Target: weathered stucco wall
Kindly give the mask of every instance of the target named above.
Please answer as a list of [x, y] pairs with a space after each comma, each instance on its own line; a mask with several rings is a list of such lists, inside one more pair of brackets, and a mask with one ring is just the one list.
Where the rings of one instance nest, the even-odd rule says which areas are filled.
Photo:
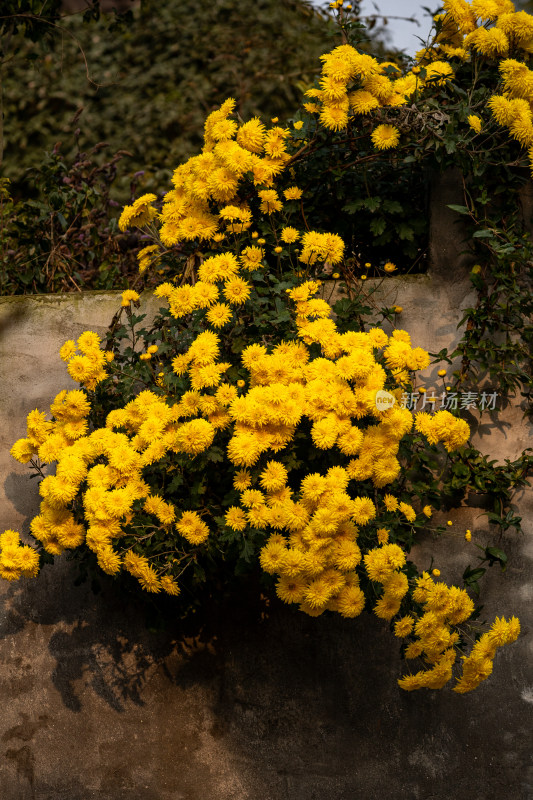
[[[85, 585], [74, 587], [75, 567], [68, 560], [44, 569], [38, 579], [0, 587], [3, 602], [0, 629], [0, 794], [3, 800], [241, 800], [450, 800], [533, 800], [532, 748], [533, 688], [531, 610], [533, 595], [533, 503], [531, 491], [518, 497], [525, 533], [506, 542], [511, 564], [504, 575], [495, 566], [483, 584], [486, 618], [515, 613], [522, 619], [523, 636], [497, 656], [494, 675], [471, 695], [459, 696], [450, 691], [402, 693], [395, 684], [401, 668], [396, 640], [378, 619], [310, 619], [273, 601], [264, 614], [253, 596], [211, 606], [196, 628], [171, 621], [166, 632], [148, 631], [144, 613], [132, 599], [120, 599], [107, 582], [97, 596]], [[103, 332], [117, 307], [117, 296], [91, 293], [77, 296], [0, 299], [0, 526], [27, 529], [38, 502], [36, 485], [8, 455], [10, 444], [25, 433], [25, 414], [34, 407], [46, 409], [57, 390], [72, 384], [56, 352], [64, 340], [88, 328]], [[468, 283], [461, 279], [452, 282], [436, 268], [432, 276], [386, 280], [383, 290], [387, 304], [402, 304], [401, 322], [417, 343], [433, 352], [454, 341], [461, 310], [470, 303]], [[429, 566], [429, 552], [434, 552], [444, 580], [451, 581], [476, 560], [477, 549], [463, 540], [468, 526], [482, 545], [490, 536], [477, 508], [465, 508], [453, 517], [457, 524], [439, 541], [430, 538], [416, 552], [420, 566]], [[498, 458], [514, 457], [533, 442], [532, 432], [517, 409], [496, 412], [477, 434], [480, 448]]]

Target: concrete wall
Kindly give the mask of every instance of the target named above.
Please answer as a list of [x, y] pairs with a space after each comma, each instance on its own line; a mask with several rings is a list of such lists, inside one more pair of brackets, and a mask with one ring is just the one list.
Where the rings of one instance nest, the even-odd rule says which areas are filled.
[[[254, 588], [246, 597], [208, 606], [196, 625], [183, 626], [169, 614], [167, 631], [148, 630], [144, 612], [133, 599], [120, 598], [106, 581], [100, 594], [94, 596], [87, 585], [74, 587], [75, 565], [67, 560], [43, 569], [38, 579], [0, 587], [3, 602], [0, 629], [0, 795], [3, 800], [391, 800], [488, 800], [533, 800], [532, 726], [533, 694], [531, 603], [533, 596], [533, 497], [526, 491], [517, 500], [524, 522], [524, 536], [510, 535], [504, 546], [511, 559], [506, 575], [495, 566], [483, 584], [486, 619], [515, 613], [522, 619], [523, 636], [497, 656], [494, 675], [471, 695], [459, 696], [450, 691], [402, 693], [395, 684], [401, 668], [396, 640], [379, 619], [308, 618], [274, 601], [262, 605]], [[0, 526], [26, 529], [38, 503], [36, 485], [6, 453], [14, 440], [24, 434], [26, 413], [34, 407], [47, 408], [56, 391], [71, 384], [57, 351], [64, 340], [88, 328], [103, 332], [118, 304], [117, 296], [90, 292], [81, 296], [0, 298]], [[434, 351], [456, 340], [461, 310], [473, 300], [463, 270], [452, 279], [439, 267], [437, 250], [432, 275], [404, 279], [388, 278], [380, 290], [384, 302], [403, 305], [401, 323], [420, 345]], [[434, 552], [444, 580], [457, 579], [467, 563], [475, 564], [477, 549], [464, 541], [464, 528], [470, 527], [478, 544], [492, 539], [478, 508], [465, 508], [452, 515], [456, 523], [440, 541], [430, 534], [415, 555], [421, 567], [429, 566], [429, 552]], [[476, 434], [480, 448], [498, 458], [515, 457], [533, 438], [518, 409], [497, 412]], [[446, 261], [454, 264], [449, 238]]]

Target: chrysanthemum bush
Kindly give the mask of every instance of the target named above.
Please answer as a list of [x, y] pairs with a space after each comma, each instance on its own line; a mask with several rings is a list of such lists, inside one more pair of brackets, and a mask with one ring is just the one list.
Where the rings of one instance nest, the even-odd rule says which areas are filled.
[[[497, 485], [498, 471], [468, 445], [468, 424], [447, 410], [415, 414], [399, 402], [431, 359], [404, 331], [361, 322], [350, 281], [341, 284], [348, 296], [330, 306], [332, 287], [345, 274], [349, 254], [339, 234], [309, 223], [305, 211], [314, 189], [310, 179], [304, 189], [296, 179], [312, 128], [320, 136], [364, 123], [371, 144], [380, 151], [398, 147], [403, 133], [379, 116], [421, 98], [426, 104], [433, 88], [452, 79], [453, 69], [444, 57], [466, 61], [490, 41], [507, 37], [526, 59], [529, 52], [519, 31], [530, 24], [506, 2], [465, 3], [449, 0], [434, 47], [440, 58], [401, 76], [345, 43], [326, 56], [319, 84], [291, 127], [238, 118], [231, 98], [207, 117], [203, 152], [177, 168], [160, 212], [154, 195], [144, 195], [123, 210], [121, 228], [143, 227], [154, 239], [139, 255], [140, 272], [174, 269], [174, 278], [155, 289], [162, 308], [148, 324], [137, 291], [127, 290], [105, 341], [90, 330], [63, 345], [60, 355], [80, 389], [60, 392], [50, 407], [51, 417], [37, 410], [29, 413], [27, 435], [13, 444], [12, 456], [40, 473], [41, 512], [30, 524], [36, 546], [22, 545], [17, 532], [1, 534], [0, 574], [9, 580], [36, 575], [41, 564], [66, 551], [81, 550], [109, 575], [130, 574], [146, 592], [177, 595], [176, 603], [194, 605], [198, 590], [221, 566], [227, 578], [248, 571], [261, 576], [282, 601], [314, 617], [329, 612], [356, 619], [365, 609], [386, 621], [400, 640], [408, 671], [398, 682], [403, 689], [440, 688], [451, 680], [457, 663], [455, 692], [468, 692], [489, 676], [497, 648], [518, 638], [519, 620], [500, 617], [485, 631], [467, 589], [440, 581], [438, 568], [420, 572], [408, 555], [436, 510], [464, 495], [473, 462], [479, 479]], [[504, 564], [505, 554], [496, 548], [481, 549], [487, 562]], [[473, 589], [484, 570], [467, 568], [464, 581]], [[509, 91], [492, 105], [515, 102]], [[313, 175], [318, 192], [322, 174]]]

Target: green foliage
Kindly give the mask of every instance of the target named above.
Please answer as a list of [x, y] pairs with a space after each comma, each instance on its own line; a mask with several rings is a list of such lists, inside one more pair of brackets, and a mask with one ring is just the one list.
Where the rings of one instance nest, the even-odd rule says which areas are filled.
[[[147, 185], [159, 189], [163, 180], [167, 183], [169, 164], [177, 164], [199, 148], [205, 115], [225, 95], [236, 97], [240, 116], [285, 117], [297, 103], [301, 87], [312, 81], [319, 54], [329, 47], [323, 35], [324, 22], [316, 10], [297, 0], [235, 3], [230, 0], [201, 5], [190, 0], [171, 0], [167, 2], [145, 2], [130, 24], [118, 30], [109, 30], [109, 20], [104, 17], [85, 26], [79, 17], [63, 20], [52, 52], [29, 68], [27, 58], [34, 53], [30, 43], [19, 41], [16, 56], [5, 66], [4, 87], [5, 125], [5, 174], [28, 189], [20, 168], [37, 165], [43, 151], [69, 130], [69, 119], [82, 107], [83, 148], [105, 140], [113, 150], [126, 149], [132, 154], [129, 173], [144, 169]], [[129, 181], [122, 180], [122, 202], [130, 200]]]
[[[119, 235], [116, 226], [117, 208], [132, 197], [139, 181], [157, 191], [169, 180], [169, 164], [178, 163], [199, 147], [205, 114], [226, 92], [237, 97], [240, 115], [284, 116], [295, 106], [302, 87], [311, 81], [320, 53], [329, 46], [323, 35], [326, 21], [314, 10], [298, 0], [280, 4], [272, 0], [237, 7], [229, 1], [203, 8], [192, 2], [144, 3], [134, 16], [101, 17], [97, 1], [82, 16], [61, 17], [58, 3], [41, 5], [29, 0], [8, 4], [1, 32], [5, 48], [0, 84], [3, 91], [4, 141], [3, 175], [11, 180], [9, 190], [4, 182], [0, 240], [0, 290], [1, 294], [118, 288], [135, 279], [137, 237]], [[128, 161], [110, 160], [105, 155], [113, 151], [128, 156]], [[81, 114], [81, 129], [74, 130]]]
[[[320, 225], [341, 235], [349, 248], [356, 275], [368, 262], [372, 267], [363, 270], [371, 275], [378, 275], [383, 264], [391, 259], [391, 248], [394, 248], [394, 260], [401, 273], [424, 272], [427, 268], [429, 221], [427, 210], [429, 199], [429, 173], [423, 164], [386, 153], [376, 152], [369, 139], [373, 124], [370, 120], [362, 123], [360, 128], [334, 134], [321, 128], [316, 120], [309, 115], [300, 133], [305, 134], [306, 150], [293, 160], [295, 181], [306, 191], [312, 186], [313, 190], [306, 203], [306, 217], [311, 227]], [[368, 136], [368, 143], [361, 145], [360, 140]], [[316, 175], [320, 180], [315, 185]]]
[[3, 179], [0, 184], [0, 294], [42, 293], [78, 290], [82, 288], [106, 289], [124, 286], [137, 272], [136, 254], [139, 236], [120, 234], [116, 219], [117, 202], [111, 198], [111, 190], [124, 152], [117, 153], [105, 162], [100, 158], [107, 148], [99, 144], [87, 153], [79, 151], [72, 158], [63, 156], [59, 146], [46, 155], [40, 165], [30, 170], [27, 175], [35, 187], [36, 199], [24, 202], [13, 199], [8, 179]]
[[[455, 374], [459, 385], [467, 385], [486, 373], [504, 395], [522, 392], [526, 401], [530, 401], [532, 392], [531, 357], [533, 350], [533, 301], [530, 289], [533, 272], [533, 247], [516, 199], [519, 194], [517, 190], [502, 214], [500, 197], [495, 193], [496, 202], [480, 204], [481, 197], [469, 187], [465, 192], [469, 205], [458, 213], [469, 215], [470, 251], [474, 265], [471, 272], [471, 280], [478, 292], [476, 305], [466, 309], [460, 324], [463, 328], [463, 335], [453, 352], [442, 354], [451, 358], [462, 357], [461, 369]], [[526, 410], [530, 414], [530, 402]]]
[[6, 55], [5, 50], [6, 39], [10, 39], [13, 34], [18, 34], [32, 42], [46, 39], [51, 40], [53, 36], [53, 29], [61, 17], [61, 0], [50, 0], [44, 3], [40, 0], [3, 0], [1, 9], [0, 22], [0, 41], [2, 45], [2, 56]]

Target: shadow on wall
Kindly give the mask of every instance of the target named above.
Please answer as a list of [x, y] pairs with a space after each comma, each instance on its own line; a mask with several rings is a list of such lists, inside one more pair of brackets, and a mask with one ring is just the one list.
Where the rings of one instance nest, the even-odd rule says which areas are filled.
[[4, 490], [5, 496], [15, 511], [26, 517], [22, 525], [22, 529], [23, 533], [29, 533], [29, 527], [32, 519], [39, 513], [40, 497], [38, 493], [38, 481], [28, 474], [23, 474], [15, 472], [11, 472], [6, 477], [4, 484]]
[[[87, 583], [75, 588], [75, 564], [62, 559], [53, 568], [45, 567], [38, 579], [8, 587], [8, 611], [0, 631], [7, 647], [15, 633], [25, 659], [47, 647], [54, 662], [52, 681], [63, 703], [62, 721], [74, 712], [79, 721], [73, 731], [94, 723], [95, 715], [113, 728], [113, 733], [91, 729], [103, 748], [113, 740], [122, 751], [133, 729], [139, 731], [140, 741], [132, 744], [128, 764], [139, 757], [139, 747], [160, 748], [160, 765], [179, 794], [153, 793], [153, 784], [143, 793], [123, 794], [118, 788], [95, 794], [74, 791], [81, 768], [74, 767], [68, 799], [161, 800], [180, 795], [190, 800], [204, 800], [212, 781], [216, 800], [312, 800], [395, 800], [400, 797], [448, 799], [450, 764], [468, 762], [470, 771], [454, 781], [454, 800], [486, 800], [487, 779], [503, 800], [525, 800], [516, 768], [528, 761], [527, 707], [512, 689], [507, 655], [498, 663], [498, 675], [471, 695], [459, 696], [449, 691], [402, 693], [395, 682], [402, 668], [396, 640], [381, 621], [368, 615], [349, 621], [334, 615], [313, 619], [274, 600], [270, 605], [260, 596], [255, 581], [231, 598], [209, 600], [187, 623], [176, 619], [176, 604], [171, 598], [157, 619], [151, 608], [104, 577], [100, 594], [94, 595]], [[47, 675], [40, 675], [31, 695], [40, 699], [33, 717], [9, 728], [3, 736], [21, 775], [32, 775], [31, 751], [24, 755], [26, 725], [47, 727], [46, 715], [57, 717]], [[223, 789], [219, 772], [223, 753], [229, 772], [247, 788], [236, 794]], [[56, 786], [38, 797], [56, 800], [60, 777]], [[506, 691], [505, 714], [494, 698]], [[195, 774], [197, 787], [184, 793]], [[154, 777], [158, 790], [167, 785]]]
[[19, 302], [20, 298], [18, 297], [14, 297], [11, 302], [5, 302], [8, 298], [3, 298], [4, 301], [0, 318], [0, 343], [4, 335], [11, 330], [16, 330], [18, 325], [21, 323], [23, 318], [28, 316], [28, 309], [23, 303]]
[[[178, 605], [172, 598], [142, 599], [104, 575], [99, 575], [100, 587], [89, 581], [75, 587], [77, 572], [75, 562], [62, 558], [52, 567], [45, 567], [37, 579], [10, 584], [5, 596], [8, 610], [0, 630], [2, 640], [22, 632], [26, 626], [55, 626], [47, 646], [56, 663], [53, 680], [65, 706], [72, 711], [81, 712], [86, 688], [80, 688], [80, 680], [116, 711], [123, 712], [128, 702], [143, 705], [143, 688], [159, 669], [169, 682], [185, 689], [198, 682], [217, 682], [216, 696], [222, 704], [238, 705], [299, 706], [303, 688], [324, 706], [324, 717], [338, 718], [339, 714], [361, 716], [367, 704], [373, 715], [373, 702], [357, 697], [359, 691], [347, 685], [357, 673], [359, 685], [370, 685], [379, 671], [391, 685], [400, 663], [389, 631], [377, 620], [311, 619], [275, 600], [272, 606], [258, 591], [256, 579], [250, 581], [238, 595], [221, 600], [207, 597], [204, 609], [185, 621], [177, 618]], [[369, 657], [361, 658], [370, 634], [376, 643]], [[230, 672], [233, 676], [229, 684], [224, 681]]]
[[48, 649], [56, 663], [52, 680], [65, 706], [76, 713], [82, 710], [82, 698], [87, 686], [116, 711], [123, 711], [127, 702], [142, 704], [141, 691], [150, 670], [167, 656], [175, 646], [175, 639], [170, 633], [150, 632], [150, 609], [128, 594], [122, 594], [105, 575], [78, 585], [79, 571], [74, 561], [61, 558], [51, 567], [44, 567], [37, 579], [10, 584], [5, 597], [7, 609], [0, 631], [0, 638], [4, 639], [22, 631], [28, 625], [55, 627], [47, 641]]

